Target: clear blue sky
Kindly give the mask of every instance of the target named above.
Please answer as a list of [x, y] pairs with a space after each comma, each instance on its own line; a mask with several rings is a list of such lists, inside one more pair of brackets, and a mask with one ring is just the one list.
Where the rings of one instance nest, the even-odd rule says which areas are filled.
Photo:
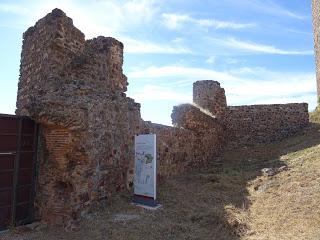
[[165, 124], [171, 124], [170, 116], [173, 105], [192, 101], [192, 83], [197, 80], [210, 79], [219, 81], [226, 91], [228, 104], [234, 105], [270, 103], [309, 102], [309, 111], [316, 107], [316, 87], [312, 33], [311, 0], [172, 0], [168, 1], [158, 0], [132, 0], [128, 1], [116, 0], [79, 1], [71, 0], [56, 1], [32, 0], [10, 1], [0, 0], [0, 29], [1, 33], [0, 56], [0, 113], [14, 113], [19, 70], [22, 33], [54, 8], [59, 7], [74, 20], [75, 26], [85, 33], [87, 39], [100, 35], [112, 36], [123, 42], [125, 47], [124, 72], [128, 77], [129, 85], [127, 94], [141, 104], [142, 119]]

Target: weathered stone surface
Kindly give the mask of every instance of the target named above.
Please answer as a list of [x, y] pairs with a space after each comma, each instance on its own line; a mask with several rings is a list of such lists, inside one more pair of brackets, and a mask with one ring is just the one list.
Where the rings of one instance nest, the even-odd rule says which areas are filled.
[[91, 206], [117, 191], [132, 187], [134, 172], [134, 135], [140, 133], [157, 133], [158, 174], [160, 179], [203, 167], [216, 161], [222, 153], [227, 140], [241, 145], [273, 141], [290, 135], [306, 126], [308, 121], [306, 104], [273, 105], [257, 106], [227, 107], [224, 90], [217, 81], [199, 81], [194, 84], [194, 105], [185, 104], [175, 107], [172, 114], [174, 127], [165, 126], [143, 121], [140, 116], [140, 105], [126, 96], [127, 77], [122, 73], [123, 55], [123, 44], [112, 37], [100, 37], [85, 41], [84, 34], [74, 27], [71, 20], [60, 9], [55, 9], [24, 33], [16, 114], [29, 116], [40, 124], [40, 142], [38, 158], [38, 170], [36, 204], [38, 218], [49, 223], [61, 223], [71, 227], [70, 220], [85, 216]]
[[247, 106], [232, 106], [228, 107], [228, 111], [226, 117], [227, 139], [229, 145], [234, 146], [252, 145], [262, 143], [269, 143], [274, 141], [278, 141], [286, 137], [293, 135], [308, 125], [309, 121], [308, 108], [308, 104], [304, 103], [294, 103], [290, 104], [255, 105]]
[[205, 112], [201, 109], [196, 106], [189, 104], [182, 104], [174, 107], [171, 116], [173, 125], [176, 127], [183, 128], [196, 131], [215, 128], [218, 124], [219, 126], [219, 122], [209, 111]]
[[218, 119], [222, 119], [224, 118], [227, 107], [227, 105], [225, 93], [224, 89], [220, 87], [220, 83], [216, 81], [208, 80], [201, 80], [203, 81], [198, 81], [194, 83], [193, 84], [193, 102], [199, 107], [207, 111], [208, 111]]
[[315, 56], [316, 70], [317, 86], [317, 92], [318, 102], [319, 104], [320, 92], [320, 1], [318, 0], [312, 0], [312, 5], [313, 25], [314, 38]]
[[148, 133], [153, 133], [157, 135], [157, 152], [159, 161], [158, 162], [158, 177], [162, 179], [169, 176], [177, 175], [196, 169], [202, 168], [217, 160], [217, 157], [221, 156], [224, 145], [223, 133], [222, 128], [217, 128], [219, 127], [204, 130], [194, 131], [187, 129], [166, 126], [149, 122], [145, 122], [145, 129], [141, 132]]
[[195, 105], [188, 104], [184, 104], [174, 107], [171, 117], [174, 126], [195, 131], [202, 131], [217, 130], [215, 133], [219, 135], [219, 139], [231, 147], [235, 147], [265, 143], [269, 143], [274, 141], [278, 141], [286, 137], [293, 135], [305, 127], [309, 124], [308, 108], [308, 104], [304, 103], [281, 104], [261, 105], [239, 106], [226, 106], [226, 98], [224, 94], [224, 90], [217, 81], [204, 80], [195, 82], [193, 86], [193, 97]]
[[[73, 26], [72, 21], [60, 9], [56, 9], [37, 22], [35, 26], [28, 29], [24, 35], [17, 102], [17, 114], [30, 116], [41, 125], [39, 160], [39, 172], [37, 182], [36, 207], [38, 217], [47, 222], [69, 224], [71, 219], [77, 219], [85, 213], [90, 205], [107, 197], [114, 192], [132, 187], [132, 180], [134, 173], [134, 134], [146, 132], [156, 133], [158, 138], [158, 147], [159, 177], [166, 177], [201, 167], [215, 160], [215, 157], [221, 154], [223, 144], [219, 136], [223, 135], [219, 127], [199, 130], [195, 127], [190, 130], [152, 124], [143, 121], [140, 116], [140, 105], [125, 96], [127, 80], [122, 71], [123, 57], [123, 44], [113, 38], [99, 37], [87, 41], [81, 32]], [[207, 143], [209, 147], [202, 147]], [[197, 122], [201, 124], [201, 119]]]
[[261, 171], [263, 175], [268, 177], [273, 176], [281, 172], [289, 170], [288, 166], [287, 165], [283, 165], [283, 166], [276, 168], [265, 168], [261, 169]]
[[94, 39], [85, 41], [83, 34], [73, 26], [72, 21], [61, 10], [55, 9], [44, 18], [38, 21], [34, 27], [28, 29], [24, 35], [17, 105], [17, 114], [30, 116], [41, 124], [41, 150], [39, 156], [39, 172], [36, 202], [39, 216], [46, 221], [64, 223], [72, 218], [76, 219], [87, 206], [94, 202], [107, 197], [110, 193], [125, 189], [127, 173], [133, 166], [133, 158], [134, 154], [133, 143], [134, 134], [138, 132], [141, 123], [140, 112], [140, 105], [124, 95], [128, 81], [122, 72], [123, 54], [123, 44], [112, 38], [99, 37]]

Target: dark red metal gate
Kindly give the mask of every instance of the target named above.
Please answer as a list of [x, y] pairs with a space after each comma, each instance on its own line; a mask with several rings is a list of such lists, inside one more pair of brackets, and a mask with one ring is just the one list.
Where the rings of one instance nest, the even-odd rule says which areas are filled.
[[12, 115], [6, 115], [0, 114], [0, 230], [4, 230], [10, 226], [14, 226], [28, 223], [32, 221], [34, 217], [34, 205], [35, 183], [36, 166], [37, 144], [37, 126], [35, 122], [29, 118]]

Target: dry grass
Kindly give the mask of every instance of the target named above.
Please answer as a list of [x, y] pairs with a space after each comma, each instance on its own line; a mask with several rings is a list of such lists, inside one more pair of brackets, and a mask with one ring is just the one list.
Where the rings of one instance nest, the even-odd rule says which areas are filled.
[[[297, 136], [278, 143], [234, 150], [229, 150], [222, 161], [208, 169], [169, 179], [161, 184], [159, 191], [159, 199], [164, 208], [154, 212], [138, 208], [131, 205], [131, 194], [127, 193], [112, 198], [96, 209], [91, 218], [80, 222], [78, 230], [71, 232], [65, 232], [62, 228], [56, 227], [30, 232], [22, 230], [16, 230], [5, 235], [0, 235], [4, 239], [22, 239], [27, 240], [46, 239], [50, 240], [57, 239], [90, 239], [94, 240], [103, 239], [125, 240], [142, 239], [195, 239], [204, 240], [208, 239], [229, 240], [245, 239], [249, 240], [268, 239], [301, 239], [320, 240], [320, 124], [320, 116], [314, 113], [311, 119], [315, 122], [309, 129]], [[289, 166], [289, 170], [270, 177], [261, 176], [261, 169], [265, 167], [277, 167], [285, 164]], [[116, 214], [124, 214], [133, 219], [115, 221]]]
[[[249, 198], [252, 203], [249, 210], [249, 214], [250, 220], [248, 225], [251, 230], [250, 235], [243, 238], [246, 239], [312, 239], [316, 240], [320, 239], [320, 139], [320, 129], [318, 124], [320, 121], [320, 115], [315, 113], [311, 115], [311, 119], [314, 123], [310, 130], [304, 135], [289, 139], [274, 147], [280, 151], [279, 160], [283, 162], [289, 166], [289, 171], [285, 171], [271, 178], [267, 178], [259, 177], [250, 182], [251, 185]], [[259, 186], [263, 186], [264, 191], [255, 191]]]

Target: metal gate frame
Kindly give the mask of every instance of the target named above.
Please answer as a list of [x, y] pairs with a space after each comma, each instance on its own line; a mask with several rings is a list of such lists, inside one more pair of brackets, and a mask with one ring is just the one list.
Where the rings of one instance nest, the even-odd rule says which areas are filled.
[[[16, 151], [0, 151], [0, 161], [2, 156], [10, 156], [14, 155], [14, 162], [13, 169], [0, 169], [0, 173], [12, 173], [13, 175], [12, 183], [13, 183], [11, 187], [0, 188], [0, 192], [3, 192], [11, 190], [11, 201], [10, 205], [0, 206], [0, 208], [11, 208], [11, 215], [9, 220], [7, 224], [0, 222], [0, 231], [12, 227], [32, 222], [34, 219], [34, 208], [35, 188], [37, 164], [37, 156], [38, 130], [39, 126], [28, 117], [12, 115], [4, 114], [0, 114], [0, 118], [11, 119], [18, 122], [18, 128], [16, 133], [4, 133], [0, 132], [0, 136], [4, 137], [7, 136], [17, 136], [17, 142]], [[22, 153], [32, 153], [32, 168], [20, 168], [21, 162], [21, 157]], [[18, 184], [20, 180], [19, 177], [23, 174], [18, 171], [32, 171], [31, 182], [32, 183], [23, 185]], [[29, 194], [28, 201], [18, 203], [18, 190], [22, 188], [29, 188]], [[17, 213], [22, 210], [16, 207], [22, 206], [28, 204], [27, 217], [21, 219], [17, 219]], [[24, 144], [28, 145], [28, 141], [22, 143], [23, 137], [33, 137], [32, 150], [27, 150], [23, 149]], [[24, 133], [23, 128], [28, 122], [33, 124], [33, 133]]]

